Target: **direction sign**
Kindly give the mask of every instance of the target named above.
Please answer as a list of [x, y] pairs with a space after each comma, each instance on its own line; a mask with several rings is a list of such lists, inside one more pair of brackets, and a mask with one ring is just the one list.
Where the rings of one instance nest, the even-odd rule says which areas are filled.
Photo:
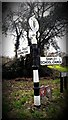
[[28, 46], [25, 48], [22, 47], [21, 49], [18, 49], [18, 57], [20, 57], [20, 55], [25, 56], [26, 54], [30, 54], [30, 46]]
[[43, 65], [49, 65], [58, 64], [62, 64], [62, 58], [60, 57], [40, 57], [40, 64]]

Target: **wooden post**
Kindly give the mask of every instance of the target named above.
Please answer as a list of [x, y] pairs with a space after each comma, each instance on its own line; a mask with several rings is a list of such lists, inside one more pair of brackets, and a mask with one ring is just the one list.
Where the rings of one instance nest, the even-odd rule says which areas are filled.
[[67, 89], [67, 77], [68, 76], [64, 77], [64, 87], [66, 91]]
[[63, 93], [63, 79], [62, 72], [60, 72], [60, 92]]
[[65, 72], [64, 81], [64, 89], [67, 90], [67, 72]]

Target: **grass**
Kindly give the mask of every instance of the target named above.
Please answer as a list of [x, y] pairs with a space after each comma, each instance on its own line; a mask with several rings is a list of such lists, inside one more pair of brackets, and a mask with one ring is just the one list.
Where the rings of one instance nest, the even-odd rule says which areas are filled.
[[48, 67], [52, 69], [59, 70], [57, 71], [64, 72], [68, 72], [68, 66], [56, 65], [49, 65]]
[[41, 107], [39, 108], [35, 107], [34, 104], [34, 97], [33, 82], [31, 81], [27, 82], [29, 81], [23, 81], [7, 80], [9, 81], [5, 80], [3, 82], [3, 104], [2, 108], [3, 112], [3, 117], [12, 118], [20, 118], [20, 120], [22, 119], [27, 120], [25, 119], [30, 120], [48, 120], [50, 119], [55, 120], [59, 117], [58, 116], [62, 117], [58, 114], [63, 112], [61, 111], [65, 109], [65, 103], [66, 105], [64, 95], [60, 93], [60, 81], [59, 79], [51, 80], [53, 79], [49, 80], [43, 79], [44, 80], [40, 80], [40, 86], [42, 85], [47, 86], [45, 85], [50, 85], [52, 89], [52, 99], [50, 100], [47, 98], [45, 96], [43, 102], [41, 98]]

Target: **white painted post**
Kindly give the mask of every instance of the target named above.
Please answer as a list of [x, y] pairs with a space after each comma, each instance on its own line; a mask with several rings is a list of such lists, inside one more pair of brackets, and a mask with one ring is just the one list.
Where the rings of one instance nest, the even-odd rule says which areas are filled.
[[40, 101], [39, 88], [39, 78], [38, 69], [34, 70], [33, 71], [33, 76], [34, 88], [34, 105], [36, 106], [40, 106]]

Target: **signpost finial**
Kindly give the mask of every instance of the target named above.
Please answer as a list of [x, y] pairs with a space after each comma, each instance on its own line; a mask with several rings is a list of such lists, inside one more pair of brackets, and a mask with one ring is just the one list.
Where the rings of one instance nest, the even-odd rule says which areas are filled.
[[37, 32], [39, 29], [39, 24], [36, 18], [34, 17], [36, 16], [33, 16], [29, 18], [29, 23], [30, 27], [33, 32]]

